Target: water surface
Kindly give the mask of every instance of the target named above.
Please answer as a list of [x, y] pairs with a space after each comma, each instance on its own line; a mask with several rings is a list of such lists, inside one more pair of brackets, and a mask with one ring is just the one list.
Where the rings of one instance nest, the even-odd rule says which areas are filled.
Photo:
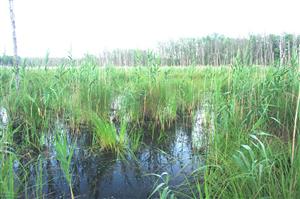
[[[71, 144], [75, 142], [76, 146], [71, 165], [73, 177], [73, 191], [76, 198], [127, 198], [136, 199], [147, 198], [153, 190], [155, 183], [160, 182], [158, 177], [151, 174], [160, 174], [167, 172], [170, 179], [168, 183], [170, 189], [179, 190], [184, 193], [189, 194], [188, 186], [182, 186], [185, 180], [189, 178], [191, 173], [200, 166], [204, 164], [203, 158], [195, 146], [198, 146], [199, 139], [194, 139], [202, 135], [202, 128], [199, 128], [200, 122], [196, 120], [195, 125], [185, 125], [181, 122], [177, 122], [173, 128], [165, 132], [163, 138], [157, 139], [157, 136], [152, 137], [152, 132], [145, 131], [142, 147], [135, 153], [129, 153], [119, 156], [113, 153], [97, 150], [91, 150], [92, 142], [92, 137], [90, 132], [83, 132], [79, 134], [71, 134], [63, 125], [59, 126], [60, 130], [68, 134], [68, 142]], [[42, 182], [42, 192], [45, 198], [70, 198], [69, 188], [63, 173], [60, 168], [59, 161], [57, 161], [54, 146], [54, 136], [50, 134], [45, 137], [45, 146], [38, 158], [33, 159], [29, 162], [28, 176], [26, 186], [23, 184], [25, 191], [22, 196], [36, 197], [36, 183], [39, 175]], [[15, 169], [19, 175], [23, 174], [20, 164], [16, 163]], [[39, 164], [41, 169], [37, 169]]]

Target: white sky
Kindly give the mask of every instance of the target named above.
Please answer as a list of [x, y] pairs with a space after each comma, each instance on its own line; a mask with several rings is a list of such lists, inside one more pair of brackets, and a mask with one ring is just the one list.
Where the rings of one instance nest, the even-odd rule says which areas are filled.
[[[81, 56], [87, 52], [97, 54], [103, 49], [122, 48], [154, 48], [158, 41], [194, 36], [203, 36], [214, 33], [219, 33], [234, 37], [246, 36], [250, 33], [275, 33], [280, 34], [284, 32], [300, 34], [300, 0], [15, 0], [16, 27], [19, 55], [24, 56], [44, 56], [49, 49], [50, 57], [61, 56], [66, 56], [71, 48], [74, 56]], [[0, 0], [0, 53], [12, 54], [12, 46], [11, 29], [8, 5], [8, 0]]]

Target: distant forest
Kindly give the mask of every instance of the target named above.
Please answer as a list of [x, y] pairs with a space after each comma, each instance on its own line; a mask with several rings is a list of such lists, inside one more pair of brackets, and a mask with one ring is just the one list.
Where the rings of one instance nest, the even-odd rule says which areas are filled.
[[[210, 65], [214, 66], [227, 65], [231, 65], [235, 63], [246, 65], [271, 65], [275, 66], [296, 64], [298, 60], [300, 48], [300, 35], [287, 34], [281, 35], [251, 35], [246, 38], [232, 38], [216, 34], [198, 38], [185, 38], [158, 43], [157, 48], [148, 50], [132, 49], [118, 49], [100, 52], [98, 55], [87, 55], [81, 59], [74, 59], [71, 54], [67, 57], [63, 58], [52, 58], [47, 54], [42, 58], [20, 58], [20, 64], [24, 66], [54, 66], [71, 63], [76, 64], [80, 64], [84, 63], [88, 60], [95, 64], [103, 66], [107, 65], [122, 66], [175, 66], [198, 65]], [[13, 56], [2, 55], [0, 58], [0, 65], [13, 65]]]

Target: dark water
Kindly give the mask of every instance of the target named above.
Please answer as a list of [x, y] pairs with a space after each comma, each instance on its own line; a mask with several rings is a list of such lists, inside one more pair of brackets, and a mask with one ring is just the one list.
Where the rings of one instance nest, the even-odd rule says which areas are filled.
[[[169, 187], [174, 190], [179, 190], [189, 195], [189, 190], [186, 190], [182, 185], [192, 172], [203, 164], [203, 158], [195, 148], [195, 144], [200, 141], [195, 139], [195, 134], [198, 138], [201, 130], [197, 122], [191, 127], [187, 127], [180, 122], [176, 124], [172, 130], [167, 131], [164, 139], [154, 139], [150, 136], [144, 136], [143, 143], [139, 151], [134, 154], [130, 153], [120, 157], [112, 153], [95, 150], [91, 151], [92, 141], [91, 133], [82, 133], [78, 135], [68, 134], [68, 142], [72, 143], [76, 142], [76, 147], [71, 164], [72, 172], [72, 185], [75, 198], [124, 198], [137, 199], [147, 198], [153, 190], [155, 183], [162, 182], [159, 178], [150, 174], [161, 174], [166, 171], [170, 179], [168, 183]], [[42, 193], [45, 198], [70, 198], [70, 193], [68, 185], [56, 157], [55, 151], [53, 145], [55, 139], [50, 135], [45, 138], [45, 146], [46, 146], [38, 158], [33, 158], [27, 165], [27, 178], [26, 183], [19, 183], [20, 190], [25, 190], [20, 197], [36, 198], [37, 182], [38, 176], [41, 176], [42, 182]], [[15, 170], [19, 175], [23, 175], [20, 164], [16, 162], [15, 166]], [[152, 132], [144, 132], [145, 135], [151, 135]], [[62, 131], [69, 132], [65, 128], [61, 128]], [[40, 164], [40, 170], [38, 169]]]

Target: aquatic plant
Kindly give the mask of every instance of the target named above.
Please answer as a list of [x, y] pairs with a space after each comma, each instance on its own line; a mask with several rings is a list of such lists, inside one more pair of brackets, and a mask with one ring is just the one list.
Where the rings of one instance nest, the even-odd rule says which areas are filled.
[[121, 122], [119, 130], [117, 130], [116, 126], [108, 121], [106, 121], [102, 119], [94, 113], [90, 113], [91, 119], [91, 124], [93, 127], [93, 137], [94, 143], [99, 145], [103, 150], [108, 150], [113, 151], [121, 155], [128, 146], [128, 139], [126, 131], [126, 127], [127, 127], [126, 121]]
[[16, 194], [15, 193], [15, 187], [14, 183], [15, 181], [14, 179], [15, 177], [13, 169], [13, 166], [15, 158], [13, 154], [8, 154], [6, 158], [1, 157], [0, 162], [1, 162], [0, 179], [0, 196], [8, 199], [12, 199], [15, 198]]
[[[291, 145], [293, 124], [296, 104], [296, 95], [291, 95], [287, 93], [294, 93], [298, 83], [296, 73], [291, 73], [295, 70], [291, 68], [275, 68], [264, 70], [253, 68], [241, 68], [239, 67], [232, 70], [225, 70], [226, 78], [227, 82], [225, 84], [214, 78], [215, 83], [214, 85], [215, 89], [212, 99], [214, 113], [216, 114], [214, 123], [215, 131], [214, 138], [209, 141], [209, 148], [206, 161], [207, 167], [201, 172], [204, 177], [203, 189], [197, 189], [202, 196], [211, 198], [246, 198], [251, 197], [288, 198], [294, 198], [300, 191], [297, 185], [299, 182], [294, 175], [298, 175], [299, 171], [298, 163], [291, 164]], [[246, 79], [251, 75], [254, 79]], [[299, 131], [299, 126], [296, 131]]]
[[[0, 78], [0, 104], [7, 109], [11, 128], [15, 130], [6, 141], [16, 149], [16, 155], [22, 155], [24, 148], [33, 148], [40, 153], [43, 146], [42, 137], [48, 133], [57, 119], [63, 120], [71, 130], [78, 132], [89, 131], [93, 137], [93, 147], [108, 151], [112, 151], [120, 154], [130, 150], [137, 151], [143, 141], [143, 137], [156, 138], [153, 132], [159, 132], [158, 140], [163, 141], [167, 136], [166, 130], [174, 125], [179, 118], [187, 120], [192, 117], [195, 110], [203, 104], [203, 100], [209, 104], [209, 110], [206, 117], [211, 119], [214, 134], [205, 141], [208, 145], [205, 151], [205, 169], [195, 171], [198, 177], [204, 180], [202, 184], [195, 184], [195, 197], [200, 195], [204, 198], [260, 198], [264, 197], [275, 198], [294, 198], [300, 194], [299, 183], [299, 120], [297, 108], [299, 91], [299, 73], [297, 67], [265, 67], [245, 67], [237, 62], [230, 67], [206, 68], [189, 67], [185, 68], [160, 68], [154, 67], [116, 68], [96, 68], [92, 60], [87, 60], [79, 67], [61, 66], [55, 69], [48, 70], [34, 69], [25, 69], [20, 71], [21, 79], [19, 92], [15, 90], [13, 70], [1, 69]], [[57, 155], [69, 184], [71, 182], [70, 163], [73, 152], [69, 151], [67, 142], [58, 136], [56, 140]], [[111, 103], [121, 95], [121, 106], [117, 113], [118, 117], [116, 124], [110, 123]], [[8, 164], [0, 169], [11, 168], [9, 157], [12, 162], [15, 157], [6, 154], [1, 156], [1, 164]], [[1, 183], [12, 184], [7, 176], [9, 172], [1, 176]], [[1, 186], [1, 193], [10, 192], [15, 187], [7, 186]], [[156, 130], [151, 131], [143, 130], [151, 128]], [[21, 140], [21, 145], [17, 144], [17, 140]], [[7, 146], [3, 141], [0, 145]], [[21, 139], [15, 139], [19, 135]]]
[[69, 145], [67, 139], [66, 134], [62, 133], [56, 133], [55, 145], [56, 157], [58, 161], [59, 159], [60, 166], [65, 175], [65, 177], [69, 185], [70, 192], [71, 194], [71, 198], [74, 199], [74, 196], [72, 188], [72, 179], [71, 162], [75, 147], [75, 145]]
[[8, 128], [0, 137], [0, 197], [11, 199], [15, 198], [16, 196], [15, 191], [15, 174], [13, 170], [14, 161], [16, 160], [16, 153], [15, 155], [14, 150], [12, 147], [10, 137], [11, 132]]
[[151, 175], [158, 178], [157, 182], [156, 180], [156, 185], [154, 186], [154, 190], [152, 192], [149, 196], [148, 198], [150, 198], [156, 194], [158, 193], [160, 199], [175, 199], [175, 195], [172, 190], [171, 188], [170, 190], [169, 184], [170, 178], [168, 173], [167, 172], [163, 172], [163, 173], [159, 175], [160, 174], [149, 174]]
[[35, 197], [38, 198], [42, 198], [43, 196], [43, 164], [42, 160], [38, 158], [38, 162], [37, 162], [35, 171], [36, 173], [35, 190]]
[[135, 132], [131, 132], [129, 136], [130, 140], [130, 150], [134, 152], [138, 151], [138, 150], [141, 146], [141, 142], [143, 137], [143, 133], [142, 132], [134, 131]]

